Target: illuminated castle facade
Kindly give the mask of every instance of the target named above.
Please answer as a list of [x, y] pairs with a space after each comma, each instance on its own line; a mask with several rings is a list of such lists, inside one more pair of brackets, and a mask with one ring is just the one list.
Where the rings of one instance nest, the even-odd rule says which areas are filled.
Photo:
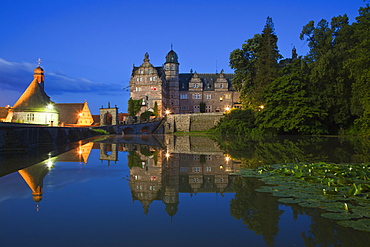
[[133, 67], [130, 83], [130, 97], [134, 100], [141, 100], [141, 109], [138, 115], [146, 111], [154, 111], [155, 105], [158, 107], [159, 116], [163, 116], [166, 110], [176, 114], [204, 112], [223, 112], [228, 109], [239, 107], [239, 92], [235, 91], [232, 86], [231, 81], [233, 74], [225, 74], [222, 69], [221, 73], [207, 74], [199, 74], [191, 70], [190, 73], [179, 73], [179, 68], [178, 55], [172, 50], [165, 56], [165, 63], [159, 67], [154, 67], [150, 62], [148, 52], [144, 56], [143, 63], [137, 67]]

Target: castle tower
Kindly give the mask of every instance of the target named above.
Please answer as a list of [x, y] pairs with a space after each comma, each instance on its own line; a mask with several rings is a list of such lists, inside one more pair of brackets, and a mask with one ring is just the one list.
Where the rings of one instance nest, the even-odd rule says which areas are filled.
[[167, 54], [166, 59], [166, 61], [163, 67], [165, 73], [166, 81], [167, 92], [166, 96], [167, 102], [167, 108], [169, 108], [172, 113], [178, 114], [179, 112], [179, 66], [177, 53], [173, 51], [171, 46], [171, 51]]
[[44, 71], [41, 67], [40, 65], [41, 61], [40, 57], [37, 61], [38, 65], [38, 67], [34, 69], [34, 80], [35, 78], [40, 85], [43, 90], [44, 90]]
[[162, 116], [165, 107], [165, 101], [164, 97], [165, 93], [165, 87], [163, 87], [164, 83], [164, 77], [162, 74], [161, 67], [154, 67], [150, 62], [148, 53], [145, 53], [143, 63], [138, 67], [133, 67], [132, 75], [130, 81], [130, 97], [134, 100], [140, 100], [141, 109], [137, 114], [137, 116], [146, 111], [154, 111], [157, 106], [159, 116]]
[[49, 168], [42, 162], [24, 169], [18, 171], [19, 173], [30, 188], [32, 191], [33, 200], [35, 201], [37, 206], [36, 207], [38, 210], [38, 203], [42, 200], [43, 190], [43, 180], [49, 171]]
[[296, 50], [295, 45], [292, 50], [292, 59], [293, 61], [297, 59], [298, 56]]

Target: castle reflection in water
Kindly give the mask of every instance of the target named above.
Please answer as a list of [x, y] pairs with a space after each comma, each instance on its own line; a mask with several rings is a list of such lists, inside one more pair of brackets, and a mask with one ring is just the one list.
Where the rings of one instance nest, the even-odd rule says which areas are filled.
[[239, 169], [240, 162], [231, 159], [221, 151], [213, 141], [205, 137], [164, 135], [158, 136], [144, 135], [142, 136], [111, 136], [93, 142], [81, 143], [74, 149], [54, 157], [50, 157], [42, 162], [18, 171], [32, 191], [33, 199], [37, 204], [41, 201], [43, 194], [43, 179], [53, 167], [55, 162], [82, 162], [88, 165], [88, 160], [92, 149], [100, 149], [99, 159], [109, 166], [113, 163], [120, 163], [119, 157], [127, 154], [127, 161], [126, 165], [130, 168], [129, 183], [133, 200], [142, 202], [144, 213], [147, 214], [151, 203], [156, 200], [161, 201], [166, 205], [166, 212], [171, 216], [175, 215], [178, 209], [179, 199], [179, 193], [187, 193], [191, 195], [199, 193], [218, 193], [222, 194], [233, 192], [231, 186], [233, 177], [231, 173]]

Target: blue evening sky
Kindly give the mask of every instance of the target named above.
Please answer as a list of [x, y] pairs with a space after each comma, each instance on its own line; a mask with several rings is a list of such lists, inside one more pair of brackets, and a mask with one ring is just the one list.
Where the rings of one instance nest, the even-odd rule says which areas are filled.
[[228, 73], [234, 72], [229, 68], [229, 55], [232, 50], [240, 48], [243, 42], [262, 30], [268, 16], [272, 17], [279, 40], [278, 44], [280, 52], [285, 58], [291, 57], [291, 50], [294, 44], [299, 55], [305, 55], [308, 51], [307, 43], [298, 39], [303, 26], [313, 19], [316, 23], [323, 19], [330, 21], [331, 17], [347, 14], [352, 23], [358, 15], [358, 9], [366, 4], [363, 0], [286, 0], [282, 1], [266, 0], [178, 0], [172, 1], [158, 0], [154, 1], [144, 0], [139, 1], [129, 0], [40, 0], [36, 1], [24, 0], [1, 0], [0, 14], [0, 106], [13, 105], [25, 89], [33, 79], [33, 69], [37, 66], [36, 59], [41, 58], [45, 74], [45, 91], [55, 103], [80, 103], [86, 99], [93, 114], [98, 114], [102, 104], [106, 107], [108, 102], [119, 107], [121, 112], [126, 112], [129, 92], [122, 89], [128, 86], [133, 64], [141, 65], [145, 52], [149, 52], [151, 63], [155, 66], [161, 66], [172, 44], [179, 57], [180, 72], [185, 73], [192, 69], [200, 73], [214, 73], [223, 69]]

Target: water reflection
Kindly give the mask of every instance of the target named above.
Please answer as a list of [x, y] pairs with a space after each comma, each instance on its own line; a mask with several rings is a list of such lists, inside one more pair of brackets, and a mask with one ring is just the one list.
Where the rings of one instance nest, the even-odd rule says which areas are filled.
[[160, 201], [166, 205], [166, 211], [170, 216], [174, 216], [178, 210], [179, 198], [179, 193], [187, 193], [191, 194], [204, 193], [218, 193], [222, 194], [232, 192], [231, 185], [230, 173], [239, 168], [239, 162], [235, 161], [224, 155], [223, 151], [213, 142], [206, 138], [201, 138], [185, 136], [162, 136], [158, 137], [150, 136], [135, 136], [124, 136], [123, 141], [119, 138], [104, 140], [106, 141], [112, 141], [116, 143], [100, 143], [100, 160], [108, 160], [108, 165], [112, 161], [116, 162], [118, 159], [118, 151], [125, 151], [128, 153], [127, 158], [130, 169], [130, 174], [129, 183], [131, 190], [133, 200], [142, 202], [144, 214], [148, 214], [150, 205], [153, 201]]
[[[36, 211], [53, 210], [49, 203], [53, 198], [53, 191], [44, 191], [44, 182], [49, 176], [49, 185], [62, 187], [77, 181], [69, 177], [72, 173], [76, 175], [76, 170], [62, 171], [57, 168], [71, 164], [79, 164], [77, 174], [82, 175], [83, 171], [88, 170], [80, 179], [87, 183], [83, 190], [67, 189], [68, 199], [74, 202], [74, 207], [79, 204], [85, 205], [82, 210], [91, 210], [96, 217], [103, 217], [100, 212], [115, 210], [113, 205], [121, 205], [114, 192], [128, 185], [130, 199], [141, 213], [125, 218], [129, 224], [133, 224], [142, 215], [150, 216], [157, 213], [156, 204], [164, 205], [166, 216], [171, 218], [171, 222], [184, 224], [184, 231], [191, 227], [184, 219], [190, 219], [191, 223], [201, 225], [205, 230], [212, 227], [207, 223], [213, 217], [220, 217], [220, 210], [212, 216], [205, 214], [192, 216], [186, 214], [194, 205], [183, 196], [194, 197], [199, 194], [204, 195], [218, 194], [226, 200], [222, 203], [226, 207], [221, 211], [227, 218], [231, 218], [233, 222], [223, 219], [219, 223], [229, 229], [228, 235], [234, 234], [245, 227], [254, 234], [253, 239], [261, 238], [260, 242], [247, 238], [241, 234], [237, 234], [232, 237], [239, 244], [256, 243], [252, 246], [352, 246], [365, 246], [370, 240], [369, 233], [357, 231], [337, 225], [335, 221], [323, 218], [320, 209], [303, 208], [297, 205], [285, 205], [278, 202], [278, 198], [268, 193], [261, 193], [254, 190], [264, 183], [254, 178], [245, 178], [230, 174], [242, 167], [291, 161], [298, 159], [302, 161], [369, 162], [369, 146], [367, 141], [326, 138], [289, 138], [270, 140], [238, 140], [236, 137], [235, 142], [224, 140], [216, 142], [204, 137], [175, 136], [169, 135], [158, 136], [144, 135], [142, 136], [109, 136], [89, 142], [80, 142], [56, 155], [55, 152], [37, 153], [38, 159], [30, 159], [35, 164], [17, 171], [28, 187], [28, 192], [36, 204]], [[16, 186], [4, 174], [0, 181], [6, 181], [0, 188], [0, 203], [4, 202], [12, 189], [4, 190], [5, 185]], [[108, 204], [109, 208], [100, 208], [95, 210], [95, 204], [88, 201], [98, 196], [106, 199], [100, 206]], [[215, 246], [221, 244], [217, 236], [225, 233], [212, 231], [206, 234], [216, 234], [215, 241], [211, 243]], [[205, 201], [204, 206], [210, 214], [214, 209], [215, 204]], [[107, 178], [104, 183], [98, 184], [92, 182], [99, 176]], [[116, 174], [119, 166], [126, 167], [128, 172], [124, 174]], [[43, 198], [50, 198], [48, 207], [40, 209], [40, 204], [44, 203]], [[17, 162], [13, 165], [8, 162], [8, 171], [18, 166]], [[120, 178], [113, 184], [109, 183], [116, 177]], [[60, 217], [69, 217], [66, 209], [66, 214]], [[76, 209], [77, 215], [82, 213]], [[130, 207], [125, 203], [125, 209]], [[287, 215], [290, 210], [293, 215]], [[174, 227], [168, 226], [168, 231]]]

